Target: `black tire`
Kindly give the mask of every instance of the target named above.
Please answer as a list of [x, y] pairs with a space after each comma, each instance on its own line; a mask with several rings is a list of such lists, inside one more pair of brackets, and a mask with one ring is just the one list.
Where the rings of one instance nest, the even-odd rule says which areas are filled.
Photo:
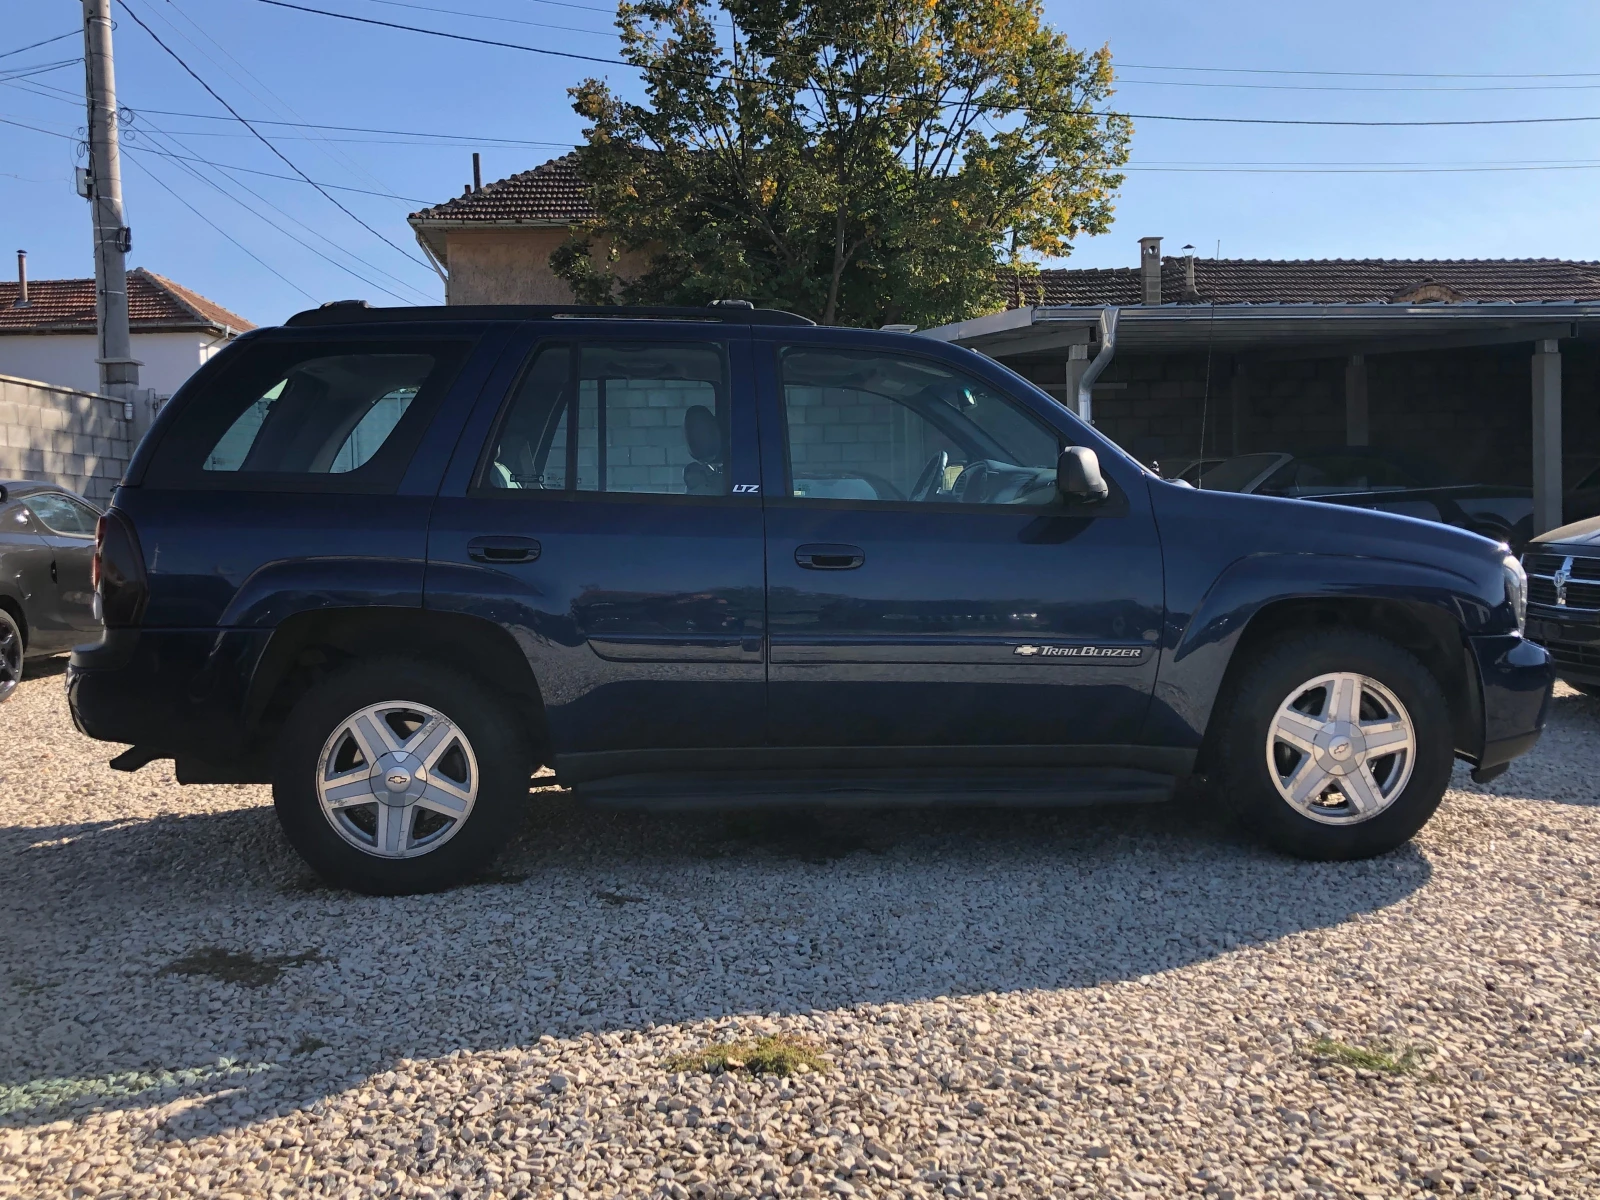
[[4, 608], [0, 608], [0, 703], [12, 695], [23, 677], [25, 666], [25, 639], [20, 625], [12, 614]]
[[[1219, 736], [1216, 747], [1222, 799], [1249, 831], [1284, 853], [1314, 861], [1352, 860], [1382, 854], [1408, 842], [1433, 815], [1449, 782], [1454, 755], [1452, 725], [1447, 703], [1436, 679], [1413, 654], [1383, 638], [1356, 631], [1330, 630], [1289, 635], [1260, 648], [1221, 700]], [[1396, 697], [1410, 718], [1415, 749], [1409, 777], [1376, 816], [1345, 824], [1325, 824], [1294, 807], [1279, 791], [1268, 762], [1267, 739], [1280, 706], [1309, 681], [1337, 672], [1354, 672], [1378, 683]], [[1394, 770], [1393, 763], [1379, 760], [1378, 769]]]
[[[534, 758], [525, 729], [513, 715], [514, 709], [471, 678], [449, 668], [405, 658], [363, 661], [319, 683], [302, 697], [285, 724], [278, 743], [273, 789], [276, 812], [286, 836], [303, 858], [331, 884], [371, 895], [397, 895], [433, 891], [463, 882], [484, 871], [513, 833], [525, 810]], [[467, 815], [433, 848], [409, 857], [384, 857], [359, 848], [338, 831], [319, 800], [317, 775], [325, 746], [353, 715], [368, 707], [392, 702], [416, 704], [440, 713], [456, 726], [476, 764], [477, 794]], [[349, 810], [352, 825], [369, 811], [376, 826], [378, 804]]]

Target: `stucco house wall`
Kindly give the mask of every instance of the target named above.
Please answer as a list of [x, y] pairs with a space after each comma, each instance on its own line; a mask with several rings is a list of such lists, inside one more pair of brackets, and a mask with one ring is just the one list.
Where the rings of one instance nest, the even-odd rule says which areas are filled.
[[[0, 374], [47, 382], [83, 392], [94, 392], [99, 386], [96, 336], [91, 333], [0, 333]], [[139, 387], [153, 390], [159, 396], [170, 396], [194, 371], [227, 344], [226, 340], [197, 331], [133, 333], [131, 337], [132, 356], [140, 361]]]

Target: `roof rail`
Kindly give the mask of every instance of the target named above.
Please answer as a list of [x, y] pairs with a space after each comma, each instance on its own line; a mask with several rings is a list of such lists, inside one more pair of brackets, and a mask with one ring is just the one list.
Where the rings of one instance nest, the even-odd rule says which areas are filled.
[[362, 308], [347, 302], [296, 313], [283, 323], [294, 327], [402, 322], [473, 321], [514, 321], [560, 319], [624, 319], [702, 322], [738, 325], [810, 326], [816, 323], [800, 315], [780, 310], [749, 307], [737, 303], [719, 302], [705, 307], [545, 305], [475, 305]]

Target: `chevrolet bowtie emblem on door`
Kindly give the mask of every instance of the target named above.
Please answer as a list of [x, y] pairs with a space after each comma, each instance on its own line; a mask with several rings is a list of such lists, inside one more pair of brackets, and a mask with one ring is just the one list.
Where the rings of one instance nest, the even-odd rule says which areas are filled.
[[1556, 606], [1561, 607], [1567, 606], [1567, 586], [1571, 579], [1574, 560], [1570, 555], [1564, 559], [1561, 566], [1552, 577], [1556, 594]]
[[1014, 652], [1017, 656], [1034, 656], [1040, 654], [1040, 647], [1033, 645], [1019, 645]]

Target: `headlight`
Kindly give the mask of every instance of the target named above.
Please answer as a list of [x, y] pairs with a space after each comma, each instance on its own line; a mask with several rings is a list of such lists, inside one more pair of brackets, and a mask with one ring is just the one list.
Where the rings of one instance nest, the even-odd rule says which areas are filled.
[[1518, 559], [1508, 554], [1502, 560], [1504, 574], [1506, 602], [1510, 605], [1515, 617], [1519, 633], [1525, 632], [1528, 588], [1526, 572]]

